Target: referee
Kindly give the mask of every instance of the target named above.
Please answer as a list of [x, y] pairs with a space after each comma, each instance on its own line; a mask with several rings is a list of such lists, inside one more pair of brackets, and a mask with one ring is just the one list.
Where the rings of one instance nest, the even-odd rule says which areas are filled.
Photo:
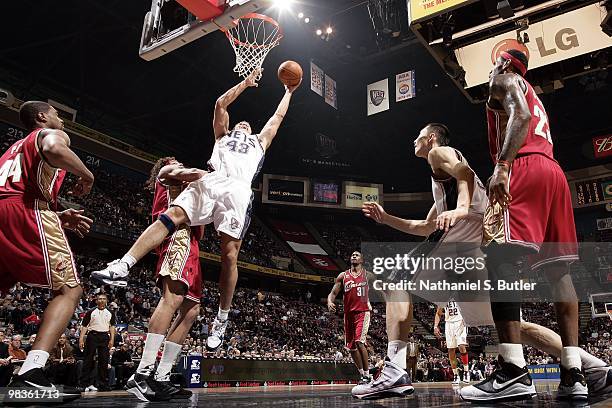
[[[81, 379], [81, 386], [86, 387], [84, 391], [98, 391], [94, 384], [94, 360], [97, 352], [98, 382], [99, 391], [104, 391], [110, 390], [108, 376], [109, 352], [114, 343], [116, 318], [114, 313], [107, 309], [108, 297], [104, 294], [99, 294], [96, 299], [97, 307], [88, 311], [85, 315], [82, 322], [79, 344], [79, 348], [84, 352], [84, 360]], [[87, 334], [87, 338], [85, 342], [85, 334]]]

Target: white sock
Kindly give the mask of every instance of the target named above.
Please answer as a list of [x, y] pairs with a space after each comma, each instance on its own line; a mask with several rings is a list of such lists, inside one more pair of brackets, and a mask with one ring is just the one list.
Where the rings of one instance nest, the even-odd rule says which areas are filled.
[[362, 376], [366, 375], [365, 374], [363, 369], [359, 369], [359, 374]]
[[526, 363], [523, 352], [522, 344], [506, 343], [500, 343], [498, 348], [499, 352], [499, 355], [503, 358], [505, 362], [513, 364], [521, 368], [525, 367]]
[[135, 265], [137, 261], [135, 258], [128, 253], [129, 254], [126, 254], [122, 257], [121, 262], [123, 262], [127, 264], [129, 269]]
[[581, 370], [581, 361], [579, 352], [580, 348], [578, 347], [563, 347], [561, 355], [561, 363], [566, 369], [570, 369], [576, 367]]
[[49, 353], [43, 350], [31, 350], [27, 355], [26, 359], [18, 373], [18, 375], [22, 375], [27, 372], [33, 369], [40, 368], [44, 368], [49, 357]]
[[146, 338], [141, 361], [140, 362], [137, 371], [140, 374], [149, 375], [152, 367], [155, 363], [159, 349], [164, 340], [165, 336], [161, 334], [152, 333], [148, 333]]
[[406, 371], [407, 365], [406, 359], [407, 355], [407, 343], [400, 340], [388, 341], [388, 351], [387, 355], [391, 361], [393, 363], [397, 365]]
[[224, 321], [228, 319], [228, 316], [230, 309], [226, 310], [222, 310], [220, 306], [219, 308], [217, 318], [218, 320], [223, 322]]
[[608, 364], [602, 360], [590, 354], [583, 349], [579, 347], [580, 360], [581, 358], [582, 366], [585, 370], [588, 369], [598, 367], [606, 367]]
[[458, 374], [458, 368], [452, 368], [452, 371], [455, 376], [459, 375]]
[[155, 376], [155, 380], [160, 381], [168, 381], [170, 373], [175, 362], [182, 348], [182, 346], [176, 343], [168, 341], [165, 341], [161, 359], [156, 372]]

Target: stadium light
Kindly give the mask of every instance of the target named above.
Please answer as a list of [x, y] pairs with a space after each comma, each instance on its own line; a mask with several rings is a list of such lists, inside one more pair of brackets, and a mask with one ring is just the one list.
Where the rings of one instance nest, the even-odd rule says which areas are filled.
[[332, 34], [333, 30], [331, 26], [329, 26], [328, 28], [327, 26], [326, 33], [328, 34]]
[[273, 0], [273, 7], [277, 8], [282, 11], [285, 10], [289, 10], [292, 2], [292, 0]]
[[322, 31], [321, 29], [317, 29], [316, 31], [316, 35], [319, 36], [321, 36], [323, 32]]
[[310, 22], [310, 18], [306, 17], [304, 20], [304, 23], [308, 24]]
[[300, 12], [299, 14], [298, 12], [298, 18], [301, 19], [304, 17], [304, 13]]

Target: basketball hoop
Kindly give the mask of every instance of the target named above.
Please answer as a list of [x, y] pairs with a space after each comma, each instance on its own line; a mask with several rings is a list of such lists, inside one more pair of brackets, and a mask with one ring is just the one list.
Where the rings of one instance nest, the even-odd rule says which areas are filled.
[[612, 320], [612, 303], [606, 303], [605, 306], [606, 312], [610, 319]]
[[[236, 54], [236, 64], [233, 70], [240, 76], [245, 78], [255, 70], [262, 67], [263, 62], [270, 50], [278, 45], [283, 36], [283, 32], [278, 22], [268, 16], [256, 13], [250, 13], [234, 21], [235, 26], [228, 29], [223, 29]], [[261, 73], [257, 79], [261, 79]]]

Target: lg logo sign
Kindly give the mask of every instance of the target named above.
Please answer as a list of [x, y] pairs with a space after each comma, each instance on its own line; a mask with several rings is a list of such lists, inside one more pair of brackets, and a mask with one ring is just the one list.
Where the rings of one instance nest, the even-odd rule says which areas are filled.
[[580, 46], [578, 36], [575, 30], [571, 28], [563, 28], [556, 33], [554, 37], [554, 44], [546, 44], [542, 36], [536, 38], [536, 42], [540, 56], [542, 57], [546, 57], [557, 53], [557, 48], [563, 52]]

